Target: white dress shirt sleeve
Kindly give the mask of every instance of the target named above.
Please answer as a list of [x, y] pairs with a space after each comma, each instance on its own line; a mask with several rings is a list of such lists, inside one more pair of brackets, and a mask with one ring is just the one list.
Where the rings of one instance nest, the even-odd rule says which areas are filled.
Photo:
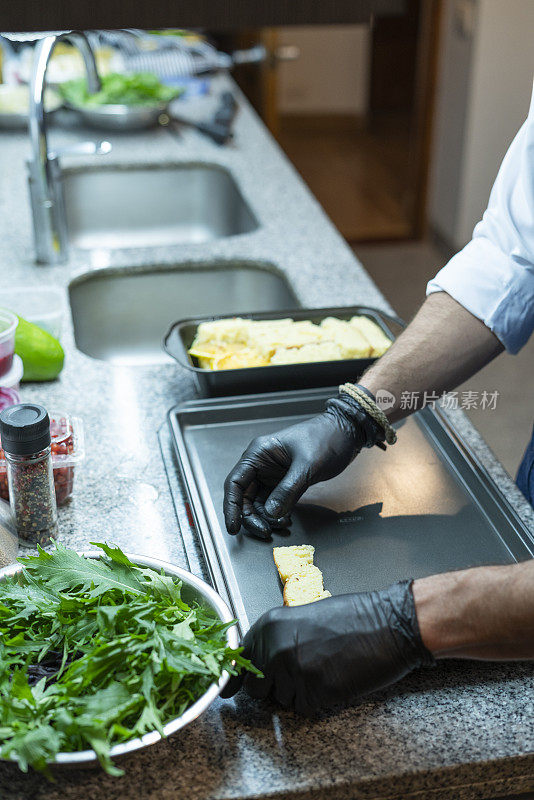
[[503, 161], [490, 195], [488, 206], [481, 221], [475, 227], [472, 240], [441, 269], [427, 287], [427, 294], [438, 291], [445, 291], [492, 330], [509, 352], [517, 353], [528, 340], [534, 329], [534, 93], [528, 117], [513, 141]]

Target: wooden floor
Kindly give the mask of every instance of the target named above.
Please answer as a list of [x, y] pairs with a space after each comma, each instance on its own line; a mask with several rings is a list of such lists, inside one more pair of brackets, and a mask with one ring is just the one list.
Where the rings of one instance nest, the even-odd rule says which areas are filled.
[[288, 124], [283, 121], [278, 139], [280, 144], [336, 226], [350, 242], [404, 238], [411, 236], [412, 227], [409, 212], [410, 200], [410, 168], [409, 151], [410, 139], [407, 124], [403, 120], [382, 125], [374, 132], [363, 129], [318, 129], [301, 122]]

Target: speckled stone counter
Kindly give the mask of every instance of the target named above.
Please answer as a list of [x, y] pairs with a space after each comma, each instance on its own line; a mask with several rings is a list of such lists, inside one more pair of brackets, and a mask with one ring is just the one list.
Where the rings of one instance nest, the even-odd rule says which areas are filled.
[[[114, 146], [105, 163], [122, 165], [203, 161], [230, 168], [261, 226], [254, 232], [209, 243], [137, 250], [74, 252], [65, 266], [35, 266], [24, 164], [29, 145], [26, 136], [0, 133], [0, 288], [20, 284], [54, 285], [65, 289], [64, 343], [67, 364], [58, 382], [23, 386], [23, 397], [84, 418], [87, 456], [76, 477], [75, 497], [60, 513], [61, 542], [85, 550], [91, 541], [112, 540], [130, 552], [146, 554], [188, 567], [179, 527], [158, 442], [171, 466], [173, 457], [164, 421], [167, 408], [196, 394], [192, 380], [173, 363], [144, 367], [119, 367], [87, 357], [75, 347], [66, 288], [73, 277], [102, 266], [123, 268], [238, 259], [265, 262], [286, 275], [303, 306], [366, 304], [389, 310], [389, 306], [250, 109], [243, 103], [237, 122], [233, 145], [221, 149], [185, 128], [179, 141], [163, 129], [144, 134], [107, 136]], [[109, 778], [97, 770], [61, 770], [54, 785], [35, 775], [22, 776], [13, 765], [0, 765], [0, 798], [93, 798], [282, 798], [481, 798], [534, 789], [534, 669], [530, 664], [486, 665], [449, 663], [425, 674], [417, 674], [356, 708], [308, 721], [241, 697], [215, 703], [203, 717], [170, 739], [123, 760], [127, 773], [123, 779]], [[505, 472], [461, 412], [453, 417], [454, 424], [534, 533], [534, 515]], [[53, 129], [49, 139], [56, 145], [96, 137], [94, 133]], [[64, 159], [64, 168], [103, 166], [103, 161]], [[206, 114], [213, 99], [198, 101], [197, 115]], [[171, 469], [170, 481], [180, 486]], [[183, 518], [184, 535], [191, 535]], [[225, 85], [220, 78], [214, 91]]]

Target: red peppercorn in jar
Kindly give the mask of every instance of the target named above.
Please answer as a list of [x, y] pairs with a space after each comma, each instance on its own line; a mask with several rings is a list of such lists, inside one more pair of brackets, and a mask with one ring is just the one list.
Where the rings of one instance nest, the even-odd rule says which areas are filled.
[[[82, 419], [59, 412], [49, 412], [50, 421], [51, 449], [54, 483], [57, 505], [60, 506], [65, 504], [73, 494], [75, 470], [76, 465], [82, 461], [85, 455], [84, 450], [83, 426]], [[6, 464], [3, 450], [0, 448], [0, 498], [9, 501], [9, 491]]]

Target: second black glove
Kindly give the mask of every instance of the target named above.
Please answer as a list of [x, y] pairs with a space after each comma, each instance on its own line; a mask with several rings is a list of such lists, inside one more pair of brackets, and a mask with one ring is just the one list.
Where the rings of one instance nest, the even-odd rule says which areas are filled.
[[250, 674], [234, 677], [222, 693], [224, 697], [232, 696], [242, 685], [252, 697], [259, 699], [271, 697], [286, 707], [306, 715], [327, 707], [353, 703], [372, 692], [390, 685], [418, 667], [434, 665], [434, 658], [422, 643], [410, 581], [402, 581], [380, 591], [341, 595], [302, 606], [275, 608], [263, 615], [245, 635], [243, 655], [265, 674], [262, 680]]
[[237, 534], [243, 525], [250, 534], [263, 539], [270, 538], [273, 528], [286, 526], [292, 509], [306, 490], [313, 484], [330, 479], [343, 471], [361, 450], [384, 440], [384, 431], [352, 397], [345, 394], [328, 402], [325, 412], [270, 436], [262, 436], [252, 441], [225, 481], [224, 512], [227, 530], [231, 534]]

